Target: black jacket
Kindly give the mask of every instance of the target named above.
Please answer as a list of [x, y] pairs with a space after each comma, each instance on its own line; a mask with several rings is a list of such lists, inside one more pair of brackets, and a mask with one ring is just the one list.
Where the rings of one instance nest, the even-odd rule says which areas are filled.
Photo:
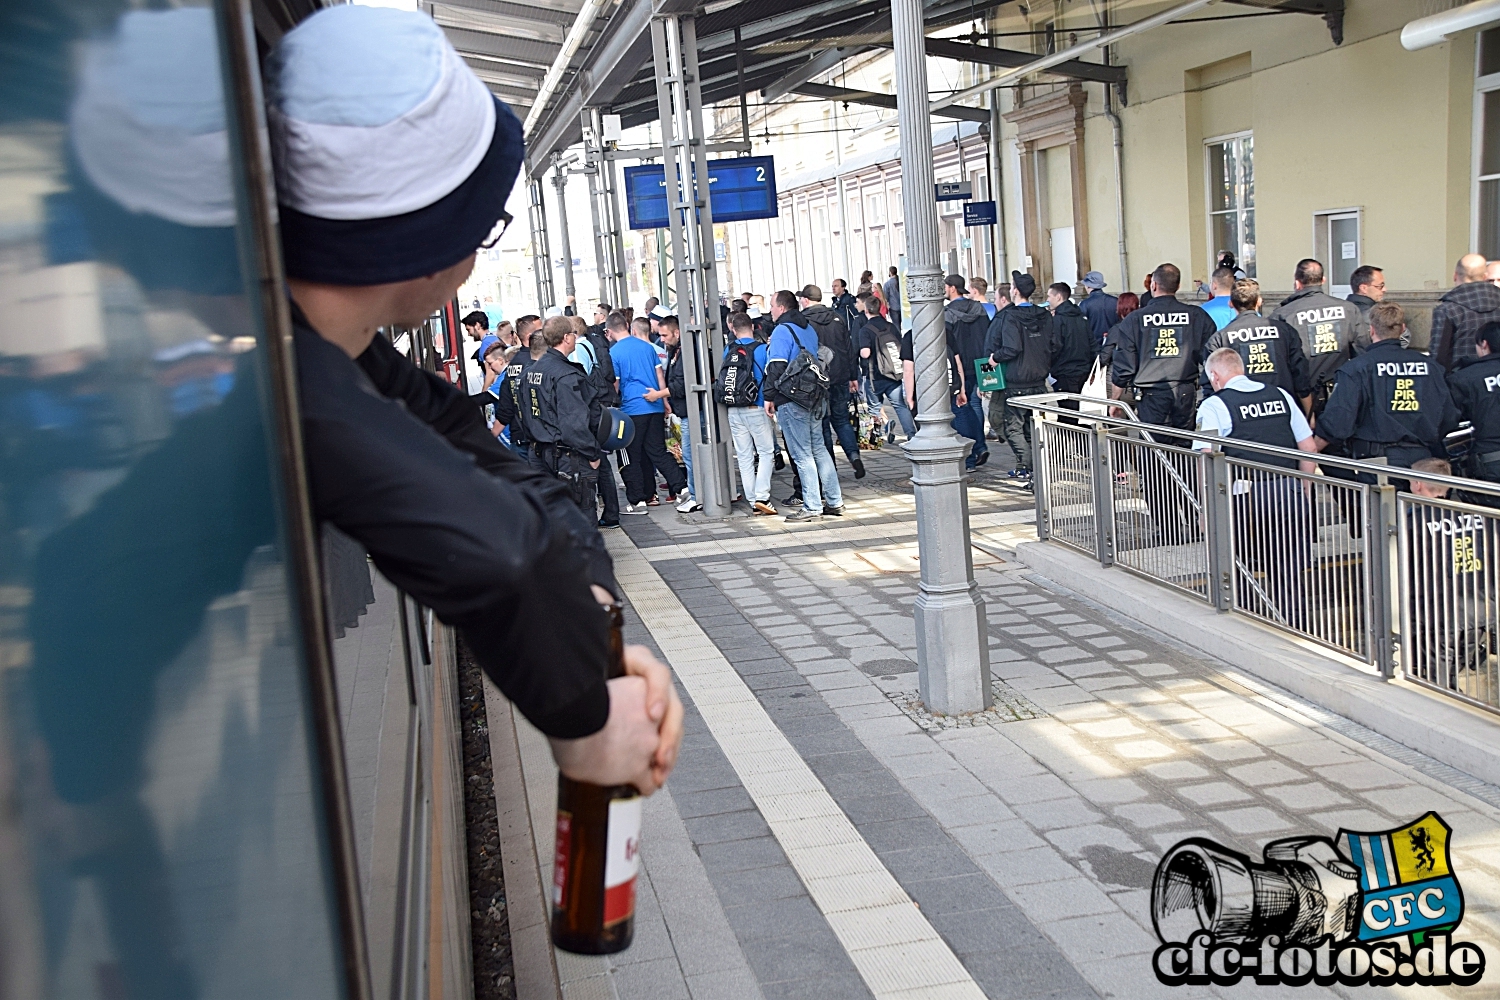
[[1381, 456], [1389, 446], [1426, 447], [1435, 457], [1445, 457], [1444, 436], [1458, 425], [1458, 416], [1441, 367], [1427, 355], [1403, 347], [1394, 339], [1374, 342], [1367, 351], [1344, 365], [1335, 376], [1333, 388], [1315, 429], [1319, 437], [1331, 441], [1349, 441], [1353, 458]]
[[990, 319], [982, 304], [966, 297], [959, 297], [946, 302], [944, 306], [944, 317], [945, 333], [962, 361], [965, 388], [972, 393], [975, 378], [973, 367], [974, 360], [984, 357], [984, 351]]
[[1179, 302], [1174, 295], [1158, 295], [1123, 319], [1119, 326], [1119, 342], [1113, 356], [1111, 373], [1112, 381], [1119, 387], [1161, 388], [1198, 382], [1204, 344], [1217, 328], [1216, 322], [1198, 306]]
[[1070, 300], [1065, 300], [1054, 310], [1052, 322], [1051, 355], [1051, 373], [1056, 378], [1066, 378], [1087, 375], [1092, 368], [1098, 351], [1099, 340], [1094, 334], [1088, 318], [1079, 306]]
[[526, 369], [533, 363], [529, 350], [523, 346], [512, 358], [505, 370], [505, 375], [496, 404], [495, 417], [500, 424], [509, 428], [512, 442], [519, 445], [529, 443], [531, 439], [524, 422], [522, 394]]
[[1332, 381], [1335, 372], [1349, 360], [1365, 350], [1370, 342], [1368, 321], [1360, 310], [1346, 301], [1328, 296], [1321, 285], [1300, 290], [1285, 299], [1270, 315], [1270, 319], [1284, 322], [1299, 334], [1307, 363], [1310, 383], [1314, 390]]
[[1364, 295], [1355, 293], [1348, 296], [1345, 300], [1357, 306], [1361, 313], [1367, 317], [1370, 310], [1376, 303], [1374, 299]]
[[669, 391], [669, 401], [672, 413], [680, 419], [686, 420], [687, 414], [685, 379], [683, 367], [683, 351], [679, 341], [678, 347], [668, 347], [668, 359], [665, 375], [666, 386]]
[[1431, 334], [1428, 353], [1447, 370], [1452, 370], [1460, 359], [1476, 356], [1475, 335], [1485, 323], [1500, 320], [1500, 288], [1486, 281], [1461, 283], [1444, 294], [1432, 313]]
[[1446, 379], [1460, 420], [1468, 420], [1473, 428], [1472, 455], [1481, 456], [1500, 451], [1500, 353], [1486, 356], [1461, 359]]
[[[1244, 312], [1210, 336], [1203, 349], [1204, 361], [1216, 350], [1227, 347], [1236, 351], [1244, 363], [1247, 377], [1254, 381], [1284, 389], [1296, 399], [1303, 399], [1310, 394], [1310, 382], [1300, 336], [1283, 321], [1266, 319], [1254, 312]], [[1205, 397], [1213, 392], [1205, 371], [1203, 384]]]
[[1004, 372], [1007, 388], [1043, 385], [1051, 368], [1052, 318], [1045, 308], [1033, 305], [1018, 305], [998, 311], [987, 332], [986, 346], [992, 360], [1005, 365]]
[[855, 296], [846, 291], [842, 294], [833, 296], [828, 305], [844, 320], [846, 326], [852, 331], [855, 325], [855, 317], [857, 313]]
[[807, 324], [811, 325], [818, 334], [820, 345], [828, 347], [835, 356], [829, 366], [828, 376], [831, 383], [845, 383], [858, 377], [858, 368], [848, 325], [837, 311], [817, 302], [801, 312]]
[[545, 354], [528, 368], [524, 387], [529, 423], [536, 443], [572, 451], [591, 462], [599, 459], [601, 454], [596, 437], [590, 425], [590, 405], [593, 393], [582, 367], [570, 361], [555, 348], [549, 348]]

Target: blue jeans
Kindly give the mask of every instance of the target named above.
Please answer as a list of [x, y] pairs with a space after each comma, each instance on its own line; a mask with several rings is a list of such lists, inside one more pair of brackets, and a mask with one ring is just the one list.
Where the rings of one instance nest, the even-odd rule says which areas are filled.
[[970, 456], [966, 461], [966, 467], [973, 468], [979, 456], [987, 452], [988, 447], [985, 441], [984, 421], [980, 411], [973, 405], [973, 398], [965, 406], [959, 407], [954, 396], [952, 408], [954, 414], [953, 427], [957, 433], [974, 441]]
[[[883, 395], [883, 400], [890, 403], [896, 411], [897, 418], [908, 441], [915, 437], [916, 427], [910, 408], [906, 405], [904, 389], [901, 383], [897, 383]], [[882, 397], [877, 396], [877, 406]]]
[[696, 501], [696, 490], [693, 472], [692, 451], [693, 442], [685, 416], [678, 417], [681, 428], [681, 448], [683, 460], [686, 470], [686, 478], [690, 498]]
[[849, 422], [849, 407], [850, 395], [847, 382], [830, 381], [825, 405], [826, 413], [822, 422], [823, 439], [829, 454], [833, 454], [833, 438], [835, 433], [846, 456], [851, 463], [861, 458], [856, 432]]
[[776, 412], [788, 450], [799, 475], [802, 487], [804, 508], [809, 511], [820, 513], [825, 506], [838, 507], [843, 505], [841, 489], [832, 455], [828, 449], [814, 446], [814, 428], [819, 426], [826, 414], [827, 404], [825, 399], [813, 413], [794, 403], [786, 403], [778, 406]]

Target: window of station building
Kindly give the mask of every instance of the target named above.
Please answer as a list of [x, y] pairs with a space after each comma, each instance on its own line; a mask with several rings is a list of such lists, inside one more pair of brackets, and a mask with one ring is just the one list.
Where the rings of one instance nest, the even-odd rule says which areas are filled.
[[1488, 257], [1500, 256], [1500, 28], [1479, 32], [1476, 59], [1475, 132], [1473, 211], [1471, 238], [1476, 250]]
[[1209, 139], [1205, 142], [1210, 266], [1216, 260], [1220, 251], [1232, 251], [1248, 277], [1256, 276], [1256, 247], [1254, 211], [1253, 134], [1248, 132]]

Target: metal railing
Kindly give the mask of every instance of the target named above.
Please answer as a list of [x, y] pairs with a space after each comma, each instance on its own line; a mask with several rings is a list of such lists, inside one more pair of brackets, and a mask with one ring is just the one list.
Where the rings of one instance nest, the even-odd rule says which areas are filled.
[[1110, 403], [1110, 413], [1082, 412], [1059, 405], [1069, 399], [1104, 409], [1100, 401], [1070, 394], [1047, 393], [1007, 401], [1031, 411], [1038, 535], [1211, 604], [1327, 647], [1375, 668], [1495, 711], [1500, 705], [1500, 485], [1236, 440], [1230, 456], [1219, 437], [1139, 422], [1125, 403]]

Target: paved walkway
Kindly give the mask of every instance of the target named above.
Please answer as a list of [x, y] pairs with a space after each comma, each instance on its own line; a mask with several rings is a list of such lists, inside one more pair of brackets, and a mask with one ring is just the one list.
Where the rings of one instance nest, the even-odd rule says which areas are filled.
[[1224, 666], [1185, 654], [1167, 637], [1141, 634], [1087, 600], [1061, 592], [1006, 558], [1006, 547], [1030, 536], [1031, 496], [994, 473], [979, 475], [971, 492], [977, 579], [986, 601], [998, 708], [978, 724], [946, 727], [915, 708], [916, 664], [910, 607], [917, 595], [913, 503], [898, 450], [874, 454], [866, 481], [845, 480], [849, 516], [802, 527], [745, 515], [720, 523], [661, 509], [626, 521], [627, 536], [611, 537], [629, 603], [627, 639], [650, 645], [674, 665], [688, 708], [688, 735], [677, 773], [648, 805], [638, 944], [615, 959], [559, 959], [568, 997], [661, 998], [1150, 997], [1354, 995], [1344, 988], [1164, 988], [1151, 973], [1150, 880], [1164, 849], [1188, 835], [1206, 836], [1258, 858], [1264, 843], [1284, 836], [1391, 829], [1436, 809], [1453, 829], [1453, 861], [1468, 905], [1459, 938], [1480, 942], [1491, 961], [1488, 981], [1465, 990], [1392, 987], [1394, 993], [1500, 998], [1500, 788], [1444, 778], [1445, 770], [1345, 721], [1339, 721]]

